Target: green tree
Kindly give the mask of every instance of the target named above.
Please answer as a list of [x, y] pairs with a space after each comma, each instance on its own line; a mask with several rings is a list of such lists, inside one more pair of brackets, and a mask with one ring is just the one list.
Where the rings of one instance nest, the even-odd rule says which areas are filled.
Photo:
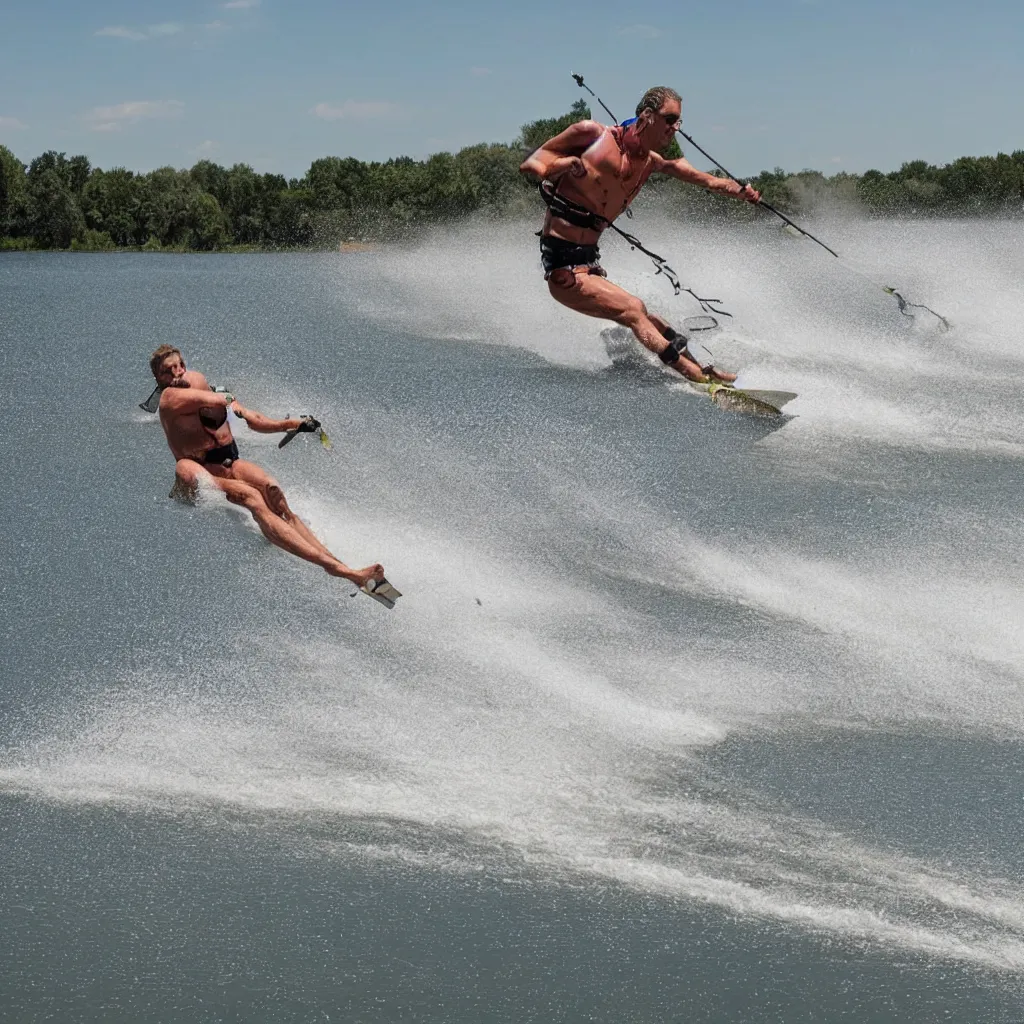
[[892, 214], [906, 208], [908, 196], [897, 176], [887, 176], [872, 168], [861, 177], [857, 187], [858, 197], [870, 212], [877, 214]]
[[67, 189], [77, 197], [81, 192], [91, 170], [88, 158], [81, 155], [73, 157], [69, 160], [64, 153], [51, 150], [42, 154], [31, 162], [28, 171], [29, 181], [35, 180], [48, 171], [53, 171], [58, 175]]
[[231, 233], [236, 243], [249, 244], [259, 242], [263, 233], [262, 200], [262, 181], [250, 166], [243, 164], [236, 164], [227, 173], [224, 186], [224, 196], [222, 203]]
[[139, 226], [141, 192], [139, 179], [129, 170], [122, 168], [114, 168], [109, 171], [93, 170], [82, 190], [81, 205], [88, 228], [107, 233], [116, 245], [124, 247], [140, 244], [148, 237]]
[[558, 117], [541, 119], [523, 125], [516, 145], [531, 152], [578, 121], [592, 119], [591, 109], [584, 99], [578, 99], [572, 106], [569, 112]]
[[302, 187], [312, 194], [315, 206], [320, 210], [344, 210], [351, 213], [356, 198], [362, 194], [369, 169], [367, 165], [353, 158], [326, 157], [314, 161], [302, 182]]
[[311, 191], [298, 188], [288, 188], [280, 191], [276, 197], [268, 219], [268, 239], [275, 244], [285, 246], [305, 246], [311, 243], [313, 235], [313, 225], [314, 197]]
[[483, 207], [496, 211], [506, 208], [509, 203], [516, 200], [531, 189], [530, 183], [518, 172], [523, 157], [519, 147], [495, 144], [487, 145], [483, 144], [462, 149], [454, 158], [459, 175], [466, 183], [472, 194], [475, 207]]
[[83, 155], [76, 155], [67, 162], [67, 183], [74, 196], [79, 197], [90, 175], [91, 169], [90, 161]]
[[192, 226], [191, 211], [191, 195], [197, 188], [187, 172], [165, 166], [139, 178], [139, 201], [138, 230], [142, 238], [155, 237], [163, 247], [186, 245], [191, 235]]
[[81, 237], [85, 230], [85, 221], [77, 201], [67, 183], [57, 169], [51, 167], [36, 173], [29, 186], [29, 202], [31, 213], [31, 233], [42, 248], [70, 248], [73, 239]]
[[793, 191], [787, 181], [789, 177], [788, 173], [780, 167], [776, 167], [773, 171], [763, 170], [750, 182], [756, 190], [760, 191], [764, 200], [768, 203], [784, 212], [793, 212], [796, 204], [794, 198]]
[[678, 136], [673, 136], [669, 143], [661, 150], [661, 154], [665, 159], [672, 160], [678, 159], [684, 155], [678, 140]]
[[223, 207], [225, 203], [227, 192], [227, 181], [228, 173], [226, 169], [209, 160], [201, 160], [190, 169], [189, 176], [201, 190], [209, 193], [214, 196]]
[[0, 237], [7, 235], [19, 235], [28, 232], [27, 215], [28, 191], [28, 182], [25, 165], [20, 162], [9, 149], [0, 144]]
[[217, 199], [209, 193], [196, 189], [191, 193], [189, 201], [189, 232], [187, 243], [189, 248], [197, 250], [212, 250], [222, 246], [227, 236], [225, 218]]

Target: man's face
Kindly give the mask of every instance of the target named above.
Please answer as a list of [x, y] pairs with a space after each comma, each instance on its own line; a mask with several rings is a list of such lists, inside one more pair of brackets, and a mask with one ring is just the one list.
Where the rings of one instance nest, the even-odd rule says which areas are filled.
[[681, 101], [671, 98], [666, 98], [659, 111], [653, 115], [654, 121], [653, 125], [655, 145], [651, 147], [659, 150], [665, 147], [673, 137], [677, 128], [681, 126]]
[[186, 369], [183, 359], [179, 353], [173, 353], [163, 359], [156, 374], [156, 380], [162, 387], [187, 387], [184, 377]]

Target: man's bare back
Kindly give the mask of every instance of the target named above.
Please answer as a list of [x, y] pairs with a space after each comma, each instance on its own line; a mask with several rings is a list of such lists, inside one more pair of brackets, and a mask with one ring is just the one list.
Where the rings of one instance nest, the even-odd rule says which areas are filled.
[[176, 481], [173, 496], [192, 497], [204, 481], [222, 490], [229, 500], [248, 509], [269, 541], [287, 551], [324, 568], [331, 575], [344, 578], [360, 586], [385, 579], [380, 563], [354, 570], [334, 556], [290, 508], [279, 484], [255, 463], [240, 458], [227, 416], [229, 408], [252, 429], [262, 433], [283, 432], [300, 428], [304, 421], [296, 418], [275, 420], [241, 406], [231, 395], [212, 391], [203, 374], [187, 370], [179, 350], [163, 345], [152, 355], [151, 366], [158, 384], [162, 387], [159, 409], [160, 421], [175, 461]]
[[688, 379], [732, 381], [736, 375], [697, 365], [684, 351], [686, 339], [676, 333], [664, 319], [650, 314], [641, 300], [606, 279], [597, 244], [604, 229], [628, 207], [652, 173], [661, 173], [754, 203], [761, 198], [753, 188], [697, 170], [684, 159], [668, 160], [659, 154], [672, 139], [681, 119], [681, 100], [676, 92], [661, 86], [647, 92], [638, 107], [636, 120], [628, 126], [605, 127], [594, 121], [580, 121], [544, 144], [523, 162], [519, 170], [548, 183], [549, 197], [563, 200], [549, 203], [541, 238], [541, 254], [550, 293], [558, 302], [586, 315], [611, 320], [629, 327], [641, 343]]

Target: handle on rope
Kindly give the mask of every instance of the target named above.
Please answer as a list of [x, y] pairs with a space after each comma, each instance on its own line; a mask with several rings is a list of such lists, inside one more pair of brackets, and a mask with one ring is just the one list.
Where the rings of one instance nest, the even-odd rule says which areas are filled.
[[[278, 444], [278, 448], [283, 448], [293, 440], [299, 433], [306, 432], [319, 432], [324, 436], [320, 423], [315, 417], [308, 415], [302, 418], [299, 426], [288, 431]], [[325, 447], [329, 447], [328, 443]]]

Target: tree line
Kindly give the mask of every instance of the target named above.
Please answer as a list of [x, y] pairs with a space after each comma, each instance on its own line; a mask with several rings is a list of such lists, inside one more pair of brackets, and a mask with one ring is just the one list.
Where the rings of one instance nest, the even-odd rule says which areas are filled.
[[[517, 170], [525, 154], [576, 120], [592, 116], [586, 102], [578, 101], [566, 115], [527, 123], [511, 144], [481, 144], [419, 160], [403, 157], [370, 164], [353, 158], [325, 157], [314, 161], [302, 179], [258, 173], [244, 163], [225, 168], [203, 159], [187, 170], [166, 167], [147, 173], [92, 167], [87, 157], [48, 151], [25, 165], [7, 148], [0, 145], [0, 248], [93, 249], [119, 248], [213, 250], [235, 247], [267, 248], [334, 247], [341, 241], [403, 238], [423, 226], [481, 214], [496, 217], [536, 214], [541, 206], [536, 192]], [[964, 157], [942, 167], [915, 160], [888, 174], [872, 169], [861, 175], [842, 173], [828, 177], [816, 171], [764, 171], [750, 180], [773, 205], [791, 214], [807, 213], [822, 205], [840, 203], [873, 215], [976, 215], [1024, 212], [1024, 149], [991, 157]], [[653, 179], [644, 203], [661, 203], [668, 211], [748, 218], [754, 211], [668, 179]], [[679, 153], [675, 141], [666, 156]]]

